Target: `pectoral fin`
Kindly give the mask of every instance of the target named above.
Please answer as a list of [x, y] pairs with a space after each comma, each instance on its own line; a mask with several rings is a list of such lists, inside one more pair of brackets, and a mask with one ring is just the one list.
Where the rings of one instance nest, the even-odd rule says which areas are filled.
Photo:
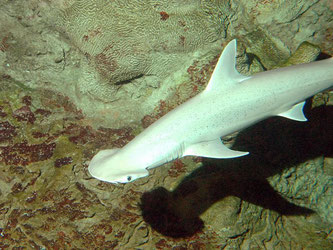
[[218, 138], [218, 139], [210, 141], [201, 142], [190, 146], [186, 149], [183, 155], [184, 156], [189, 155], [205, 157], [214, 158], [233, 158], [243, 156], [248, 154], [248, 152], [236, 151], [230, 149], [223, 144], [220, 138]]
[[307, 119], [304, 115], [303, 110], [305, 103], [305, 101], [304, 101], [300, 103], [295, 105], [290, 109], [287, 111], [280, 114], [278, 115], [292, 120], [301, 121], [307, 121]]

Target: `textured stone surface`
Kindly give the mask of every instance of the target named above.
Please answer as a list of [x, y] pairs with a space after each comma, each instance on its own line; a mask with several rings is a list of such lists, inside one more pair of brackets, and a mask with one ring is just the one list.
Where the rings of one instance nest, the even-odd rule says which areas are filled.
[[214, 1], [215, 6], [211, 3], [207, 5], [206, 1], [186, 1], [182, 2], [158, 1], [117, 1], [107, 2], [99, 0], [95, 1], [82, 0], [74, 3], [70, 8], [66, 9], [60, 23], [64, 22], [64, 29], [72, 42], [88, 57], [103, 77], [113, 84], [125, 81], [148, 74], [163, 76], [175, 70], [175, 66], [179, 66], [182, 62], [176, 62], [180, 59], [177, 54], [193, 51], [203, 45], [211, 43], [218, 39], [220, 33], [225, 31], [223, 24], [218, 18], [222, 13], [218, 8], [218, 1]]
[[[125, 185], [115, 185], [104, 183], [90, 177], [87, 171], [87, 163], [98, 149], [108, 147], [122, 147], [138, 133], [130, 128], [114, 129], [101, 128], [96, 130], [82, 124], [84, 117], [67, 99], [47, 90], [41, 96], [37, 92], [23, 89], [10, 78], [2, 76], [0, 92], [0, 193], [0, 247], [5, 249], [10, 247], [45, 248], [63, 249], [68, 248], [153, 248], [162, 249], [176, 247], [199, 249], [223, 247], [236, 248], [284, 248], [329, 249], [332, 244], [331, 230], [332, 198], [332, 162], [329, 157], [324, 159], [321, 155], [332, 155], [332, 106], [315, 108], [307, 113], [310, 124], [301, 126], [296, 123], [279, 118], [264, 122], [239, 134], [235, 142], [235, 147], [251, 150], [251, 157], [227, 160], [206, 160], [190, 157], [167, 164], [163, 167], [152, 170], [150, 176]], [[168, 109], [167, 104], [163, 104], [150, 119], [155, 120]], [[314, 210], [314, 215], [307, 208]], [[332, 102], [332, 97], [326, 99]]]
[[[67, 95], [90, 118], [86, 120], [94, 127], [98, 124], [109, 127], [120, 128], [132, 123], [136, 124], [162, 100], [174, 98], [178, 86], [183, 83], [193, 88], [187, 70], [198, 62], [210, 65], [222, 50], [221, 43], [225, 44], [224, 37], [229, 40], [237, 36], [240, 46], [244, 44], [248, 53], [252, 53], [267, 68], [272, 68], [289, 58], [290, 53], [295, 51], [301, 42], [308, 41], [314, 44], [320, 44], [323, 51], [329, 54], [333, 53], [331, 47], [332, 8], [329, 0], [313, 1], [294, 1], [298, 4], [287, 4], [283, 1], [194, 1], [181, 2], [175, 1], [110, 1], [64, 0], [52, 2], [37, 0], [32, 1], [3, 1], [1, 5], [1, 23], [5, 23], [1, 37], [3, 52], [0, 57], [3, 66], [2, 71], [26, 86], [54, 90]], [[273, 7], [278, 7], [279, 11], [268, 14]], [[184, 99], [192, 94], [184, 92]], [[118, 82], [131, 84], [112, 85]], [[312, 30], [310, 35], [306, 30]]]
[[[95, 79], [83, 78], [78, 88], [80, 95], [92, 95], [94, 99], [98, 99], [106, 103], [112, 101], [121, 99], [116, 105], [120, 115], [119, 122], [127, 118], [122, 116], [122, 112], [130, 112], [135, 122], [142, 113], [145, 105], [151, 109], [156, 105], [162, 96], [169, 96], [168, 92], [173, 93], [166, 89], [158, 92], [154, 90], [163, 83], [164, 88], [174, 86], [173, 79], [165, 80], [172, 74], [192, 62], [193, 52], [204, 49], [204, 53], [208, 53], [208, 47], [217, 47], [216, 41], [225, 35], [228, 23], [227, 18], [229, 7], [228, 2], [222, 1], [187, 1], [183, 2], [175, 1], [115, 1], [109, 2], [84, 0], [78, 1], [64, 10], [59, 21], [63, 31], [69, 38], [71, 43], [78, 47], [87, 58], [91, 66], [98, 71]], [[121, 86], [134, 79], [133, 86]], [[134, 114], [128, 106], [138, 109]]]
[[[128, 4], [124, 13], [119, 12], [120, 1], [33, 1], [1, 1], [0, 6], [0, 237], [0, 248], [95, 249], [111, 248], [166, 249], [213, 249], [217, 248], [248, 249], [328, 249], [332, 248], [333, 166], [332, 156], [333, 98], [328, 92], [316, 95], [305, 110], [310, 122], [300, 124], [280, 118], [272, 118], [226, 139], [226, 143], [251, 152], [251, 156], [238, 159], [215, 160], [187, 157], [151, 171], [150, 176], [125, 185], [106, 184], [91, 178], [86, 169], [90, 159], [99, 149], [121, 147], [151, 123], [190, 97], [203, 90], [211, 74], [222, 47], [235, 36], [239, 41], [239, 69], [244, 73], [313, 60], [319, 48], [305, 43], [290, 59], [290, 55], [305, 40], [317, 45], [327, 54], [332, 54], [332, 5], [329, 1], [226, 1], [143, 1], [145, 8], [137, 6], [138, 1], [123, 1]], [[120, 22], [125, 20], [144, 30], [149, 42], [136, 31], [120, 34], [127, 23], [122, 26]], [[109, 74], [107, 67], [111, 59], [117, 59], [122, 67]], [[178, 21], [181, 17], [190, 25], [188, 31]], [[78, 6], [91, 5], [87, 12], [78, 11]], [[113, 86], [115, 82], [138, 78], [125, 84]], [[111, 8], [118, 17], [101, 13]], [[116, 40], [127, 35], [129, 39], [119, 45]], [[178, 43], [183, 34], [190, 43]], [[118, 58], [109, 52], [123, 51]], [[104, 26], [109, 22], [116, 22], [111, 28]], [[142, 60], [138, 68], [132, 67], [138, 60]], [[115, 43], [107, 51], [108, 41]], [[159, 39], [151, 39], [156, 32]], [[113, 36], [116, 29], [118, 36]]]
[[332, 55], [331, 37], [333, 24], [333, 8], [330, 0], [302, 1], [288, 1], [284, 0], [270, 1], [240, 1], [240, 6], [235, 5], [237, 9], [242, 11], [242, 15], [235, 15], [230, 20], [231, 24], [229, 30], [232, 35], [242, 37], [243, 41], [247, 43], [248, 51], [253, 53], [260, 58], [265, 66], [269, 68], [288, 58], [290, 54], [304, 41], [310, 42], [314, 44], [320, 44], [323, 51]]

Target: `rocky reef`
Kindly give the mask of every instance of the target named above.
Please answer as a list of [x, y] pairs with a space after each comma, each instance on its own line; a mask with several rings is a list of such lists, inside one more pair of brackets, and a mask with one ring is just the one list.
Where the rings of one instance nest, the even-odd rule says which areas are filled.
[[238, 69], [245, 74], [315, 60], [333, 55], [333, 7], [330, 0], [314, 1], [195, 1], [137, 1], [67, 0], [57, 1], [33, 0], [29, 1], [1, 1], [0, 6], [0, 223], [0, 249], [55, 249], [203, 249], [222, 248], [249, 249], [330, 249], [333, 244], [332, 230], [333, 216], [333, 95], [329, 92], [320, 93], [307, 103], [306, 112], [309, 121], [302, 124], [280, 118], [273, 118], [224, 139], [226, 143], [251, 152], [251, 157], [227, 160], [215, 160], [192, 157], [187, 157], [150, 171], [150, 176], [125, 185], [113, 185], [91, 178], [87, 171], [88, 162], [98, 150], [123, 146], [146, 127], [173, 108], [204, 89], [224, 45], [234, 37], [239, 41]]

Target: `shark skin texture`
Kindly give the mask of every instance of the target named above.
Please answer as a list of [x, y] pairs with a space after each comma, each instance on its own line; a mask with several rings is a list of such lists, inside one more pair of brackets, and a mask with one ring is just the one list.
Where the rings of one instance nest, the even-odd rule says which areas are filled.
[[214, 158], [233, 158], [247, 155], [249, 153], [228, 149], [222, 142], [220, 138], [227, 135], [245, 128], [269, 117], [279, 116], [298, 121], [307, 121], [303, 112], [304, 100], [316, 94], [333, 86], [333, 58], [262, 72], [249, 77], [241, 75], [236, 69], [236, 40], [232, 40], [224, 49], [221, 55], [205, 90], [168, 113], [151, 125], [121, 149], [114, 149], [102, 150], [95, 155], [89, 164], [88, 171], [94, 178], [111, 183], [127, 183], [149, 175], [148, 170], [162, 165], [175, 159], [190, 155]]

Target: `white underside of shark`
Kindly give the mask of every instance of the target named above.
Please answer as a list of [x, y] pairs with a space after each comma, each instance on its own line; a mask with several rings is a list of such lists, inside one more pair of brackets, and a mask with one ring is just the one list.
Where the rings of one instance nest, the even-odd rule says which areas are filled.
[[90, 174], [99, 180], [114, 183], [126, 183], [148, 175], [148, 169], [160, 166], [175, 159], [190, 155], [214, 158], [232, 158], [247, 155], [248, 152], [235, 151], [228, 148], [223, 144], [220, 138], [227, 135], [245, 128], [253, 124], [272, 116], [281, 116], [298, 121], [306, 121], [303, 111], [304, 100], [320, 92], [333, 86], [333, 62], [332, 58], [305, 64], [297, 65], [259, 73], [249, 77], [239, 74], [235, 68], [236, 60], [236, 40], [232, 40], [225, 48], [216, 66], [206, 89], [201, 93], [171, 111], [150, 126], [121, 149], [102, 150], [95, 155], [91, 161], [88, 168]]

